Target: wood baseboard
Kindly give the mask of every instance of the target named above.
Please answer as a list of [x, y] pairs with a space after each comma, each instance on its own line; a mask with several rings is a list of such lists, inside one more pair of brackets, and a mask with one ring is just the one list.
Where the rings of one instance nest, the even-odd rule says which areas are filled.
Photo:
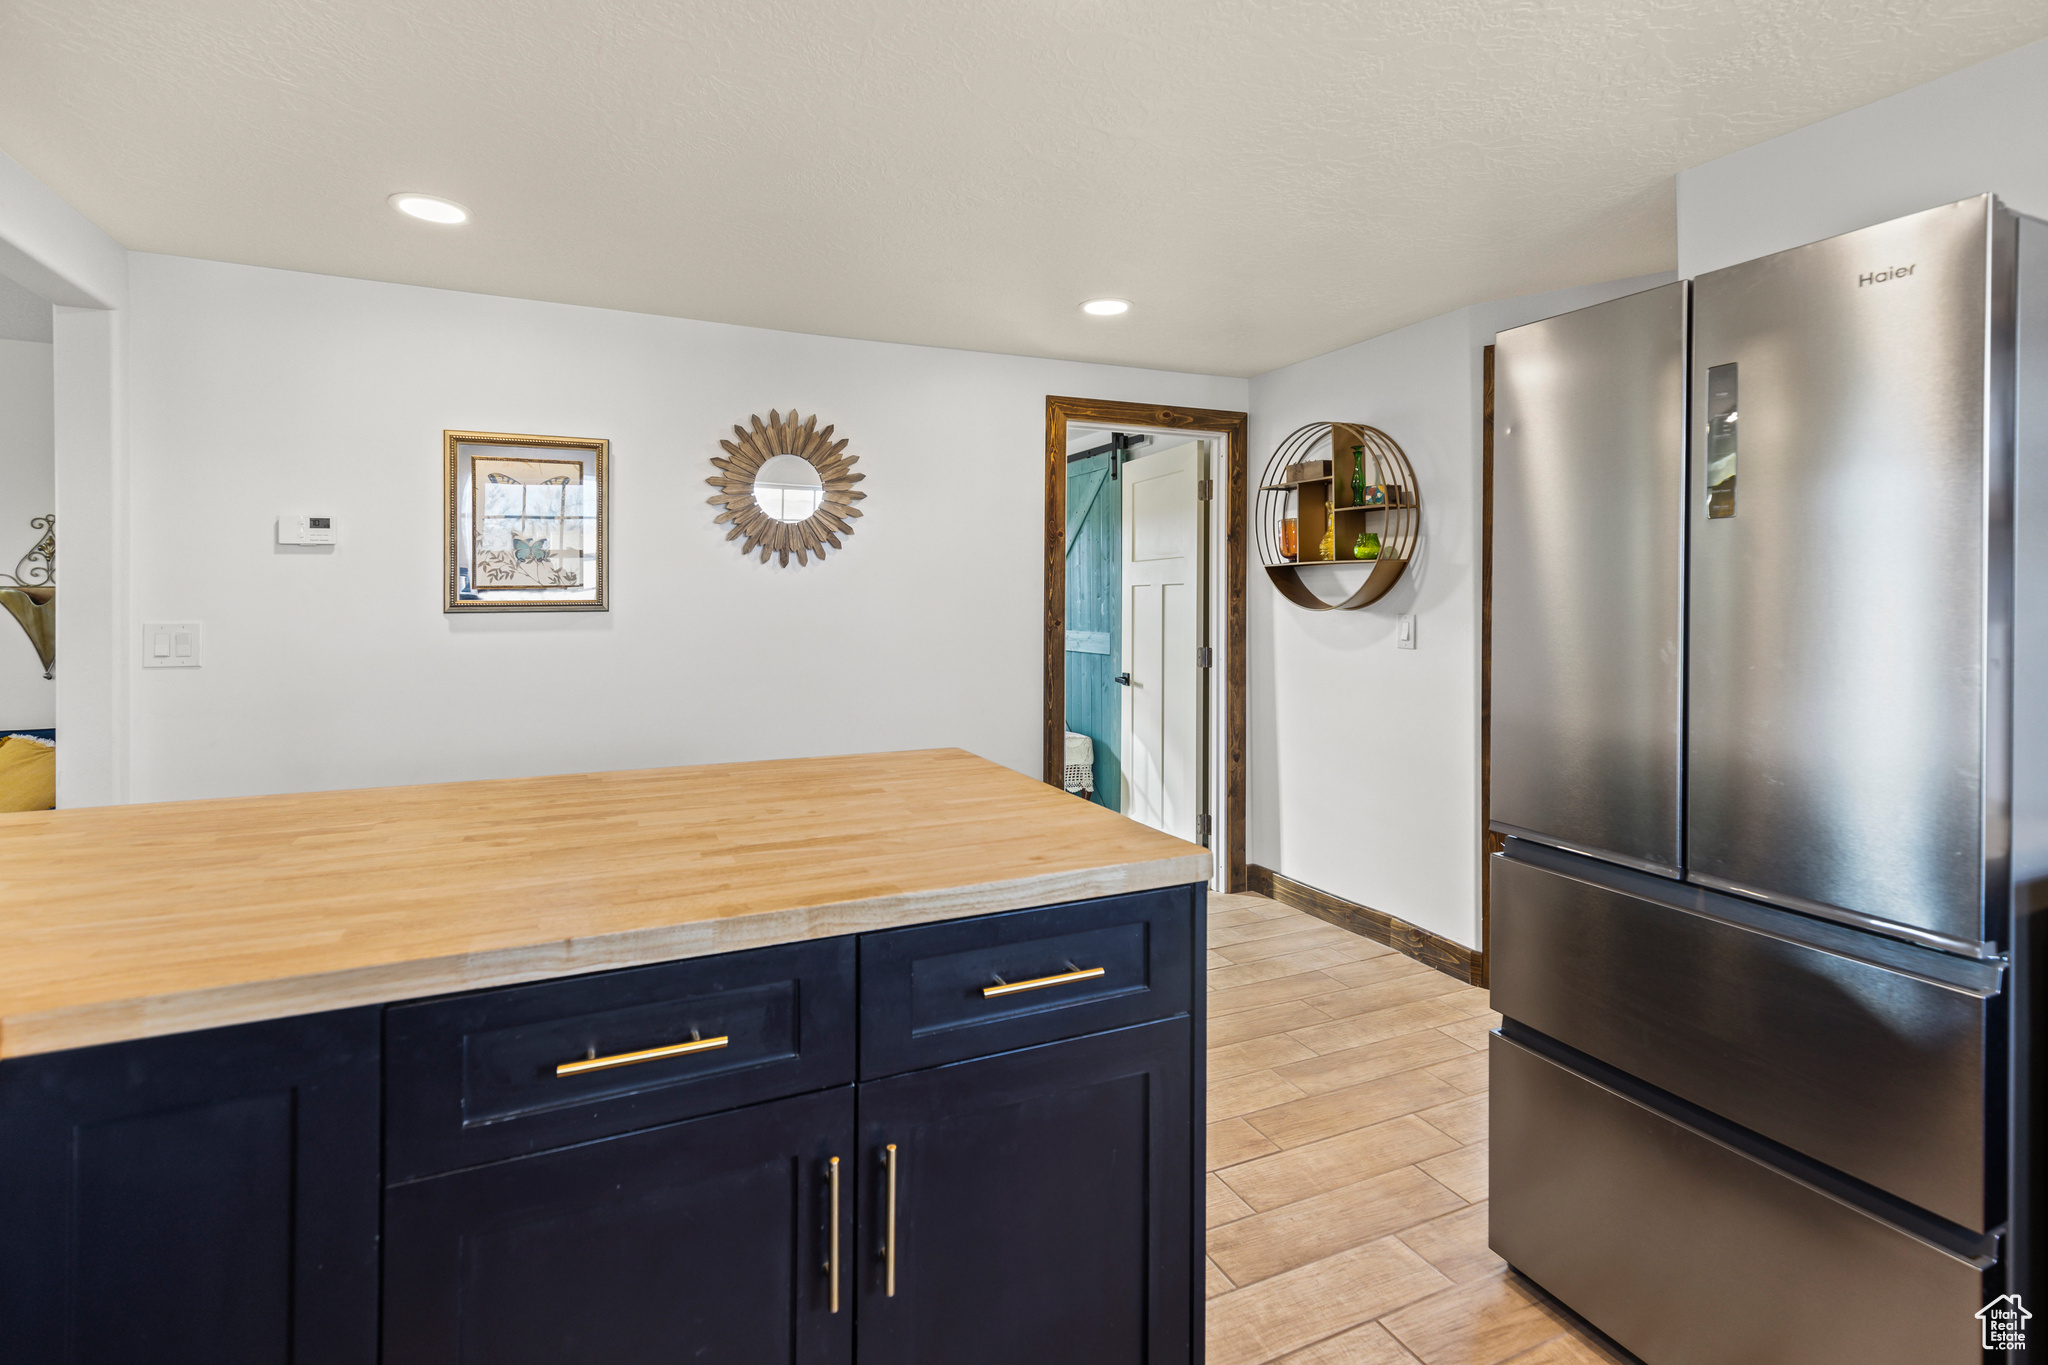
[[1389, 946], [1415, 960], [1464, 982], [1484, 982], [1484, 955], [1390, 915], [1327, 893], [1264, 867], [1251, 863], [1247, 868], [1247, 889]]

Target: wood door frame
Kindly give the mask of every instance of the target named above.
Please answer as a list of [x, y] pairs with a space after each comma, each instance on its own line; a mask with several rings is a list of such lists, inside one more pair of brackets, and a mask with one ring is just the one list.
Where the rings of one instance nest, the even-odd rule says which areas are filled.
[[1043, 781], [1063, 787], [1065, 721], [1066, 473], [1069, 422], [1179, 431], [1224, 438], [1227, 447], [1219, 479], [1225, 489], [1224, 582], [1222, 660], [1222, 754], [1224, 805], [1210, 844], [1224, 873], [1223, 884], [1227, 891], [1242, 891], [1246, 884], [1245, 840], [1246, 818], [1245, 596], [1248, 529], [1248, 416], [1242, 412], [1172, 407], [1058, 396], [1046, 397], [1045, 585]]

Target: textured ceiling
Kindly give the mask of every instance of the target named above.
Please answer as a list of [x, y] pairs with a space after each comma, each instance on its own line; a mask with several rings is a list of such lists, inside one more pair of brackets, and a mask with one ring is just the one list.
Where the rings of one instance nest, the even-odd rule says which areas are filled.
[[[0, 7], [0, 146], [130, 248], [811, 332], [1232, 374], [1252, 374], [1475, 301], [1672, 267], [1672, 176], [1677, 170], [1910, 86], [2048, 33], [2048, 0], [1384, 0], [948, 0], [698, 0], [6, 0]], [[399, 189], [445, 195], [475, 210], [471, 226], [439, 230], [397, 217], [384, 200]], [[1126, 318], [1086, 319], [1076, 305], [1098, 294], [1132, 298]]]

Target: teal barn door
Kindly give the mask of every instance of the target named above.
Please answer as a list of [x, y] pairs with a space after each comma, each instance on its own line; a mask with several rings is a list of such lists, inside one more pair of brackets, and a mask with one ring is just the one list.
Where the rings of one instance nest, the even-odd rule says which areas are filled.
[[1068, 466], [1066, 549], [1066, 728], [1090, 737], [1094, 743], [1095, 803], [1119, 811], [1122, 773], [1118, 750], [1122, 728], [1120, 687], [1115, 681], [1121, 661], [1121, 485], [1110, 477], [1113, 453], [1072, 462]]

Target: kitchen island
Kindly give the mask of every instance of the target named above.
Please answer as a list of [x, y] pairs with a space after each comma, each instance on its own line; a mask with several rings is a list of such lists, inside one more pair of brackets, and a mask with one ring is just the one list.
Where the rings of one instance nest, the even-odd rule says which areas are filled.
[[571, 1362], [1183, 1362], [1200, 1359], [1201, 943], [1209, 854], [965, 753], [937, 751], [36, 813], [0, 819], [0, 1359], [44, 1362]]

